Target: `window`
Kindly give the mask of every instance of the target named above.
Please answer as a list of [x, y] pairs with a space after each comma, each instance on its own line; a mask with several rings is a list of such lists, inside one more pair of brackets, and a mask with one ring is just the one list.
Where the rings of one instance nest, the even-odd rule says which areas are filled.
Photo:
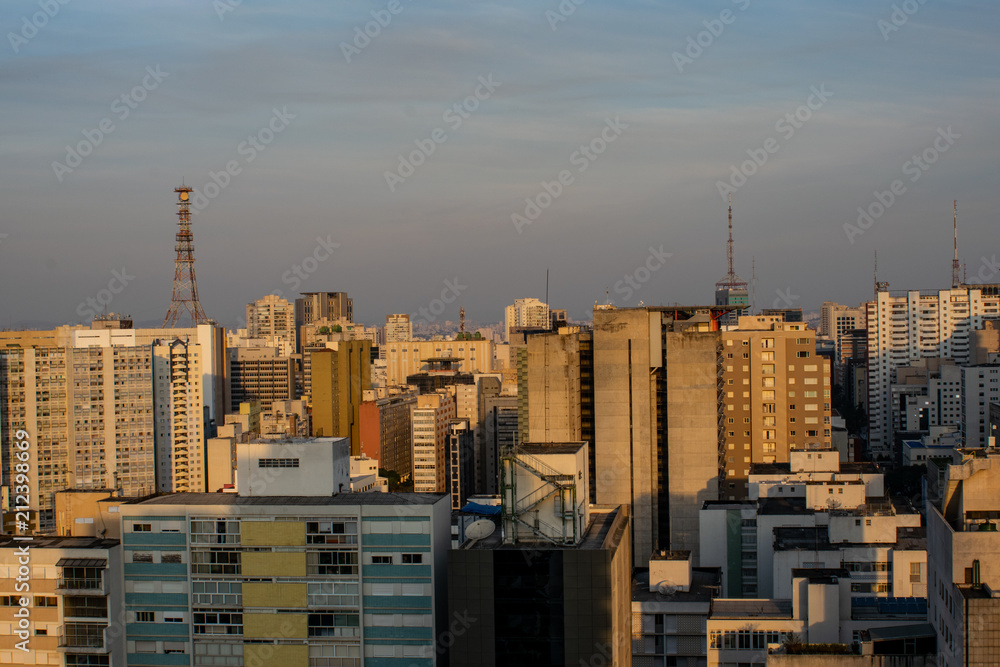
[[238, 606], [242, 604], [241, 588], [242, 584], [238, 582], [216, 581], [197, 581], [192, 581], [192, 593], [195, 604], [215, 606]]
[[137, 523], [132, 525], [132, 532], [151, 532], [151, 524], [145, 523], [141, 524]]
[[44, 596], [34, 596], [34, 607], [47, 607], [56, 608], [58, 605], [58, 598], [54, 597]]
[[164, 612], [163, 617], [163, 622], [178, 623], [183, 623], [184, 621], [182, 613], [172, 612]]
[[258, 468], [299, 468], [299, 458], [262, 458], [258, 460]]
[[133, 552], [132, 557], [132, 563], [153, 563], [153, 556], [151, 552]]
[[230, 574], [235, 575], [241, 573], [240, 564], [240, 551], [222, 549], [206, 551], [193, 551], [191, 555], [191, 570], [193, 574]]
[[810, 355], [809, 351], [798, 351], [797, 353], [797, 357], [802, 358], [806, 358], [810, 357]]
[[393, 564], [393, 555], [372, 555], [372, 564]]
[[197, 611], [193, 613], [194, 634], [213, 635], [242, 635], [243, 631], [242, 620], [242, 613], [234, 610], [225, 610], [217, 612], [203, 612]]
[[422, 564], [422, 554], [418, 553], [416, 554], [402, 554], [402, 564]]
[[155, 618], [155, 613], [151, 611], [140, 611], [135, 613], [135, 621], [138, 623], [153, 623]]
[[308, 637], [355, 637], [360, 636], [359, 615], [347, 613], [325, 613], [321, 614], [308, 614]]
[[182, 563], [182, 554], [178, 553], [162, 553], [161, 556], [161, 563]]
[[307, 552], [307, 573], [325, 575], [358, 575], [358, 552], [338, 551], [330, 550], [317, 552]]

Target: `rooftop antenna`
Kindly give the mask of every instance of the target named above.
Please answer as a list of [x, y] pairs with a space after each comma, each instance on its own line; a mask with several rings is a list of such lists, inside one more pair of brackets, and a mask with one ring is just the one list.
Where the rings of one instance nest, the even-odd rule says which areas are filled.
[[756, 303], [756, 285], [755, 262], [755, 256], [752, 256], [752, 277], [751, 281], [752, 291], [752, 314], [757, 314]]
[[546, 280], [545, 301], [546, 305], [550, 304], [549, 303], [549, 270], [547, 267], [546, 272]]
[[960, 284], [960, 266], [957, 247], [957, 200], [953, 200], [953, 217], [954, 239], [954, 254], [952, 266], [952, 287], [957, 288]]
[[877, 299], [877, 293], [880, 292], [888, 291], [889, 287], [889, 283], [884, 281], [880, 282], [878, 279], [877, 270], [877, 250], [875, 250], [874, 274], [874, 278], [875, 282], [874, 285], [876, 297]]

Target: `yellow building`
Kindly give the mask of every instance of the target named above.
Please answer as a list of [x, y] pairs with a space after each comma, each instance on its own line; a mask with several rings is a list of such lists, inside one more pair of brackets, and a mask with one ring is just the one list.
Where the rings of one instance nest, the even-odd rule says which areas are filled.
[[331, 348], [311, 352], [313, 428], [313, 437], [346, 437], [350, 439], [352, 455], [360, 455], [360, 407], [363, 401], [363, 392], [371, 388], [371, 341], [356, 341], [330, 342]]

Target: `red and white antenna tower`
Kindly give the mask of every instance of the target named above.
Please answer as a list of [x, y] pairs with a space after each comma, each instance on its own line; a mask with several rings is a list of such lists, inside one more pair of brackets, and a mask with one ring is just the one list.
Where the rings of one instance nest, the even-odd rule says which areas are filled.
[[199, 301], [195, 272], [194, 244], [191, 230], [190, 203], [190, 195], [192, 188], [183, 185], [174, 189], [178, 196], [178, 230], [176, 236], [176, 247], [175, 272], [171, 302], [164, 320], [163, 328], [171, 328], [176, 326], [182, 312], [185, 311], [189, 314], [194, 325], [207, 323], [208, 319]]

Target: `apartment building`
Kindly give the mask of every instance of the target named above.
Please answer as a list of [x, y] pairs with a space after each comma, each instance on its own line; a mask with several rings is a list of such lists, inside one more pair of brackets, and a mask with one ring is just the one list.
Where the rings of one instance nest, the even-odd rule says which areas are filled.
[[260, 348], [232, 348], [228, 350], [229, 360], [229, 412], [237, 412], [241, 403], [254, 400], [259, 401], [262, 410], [268, 411], [274, 402], [290, 401], [296, 399], [294, 360], [274, 347]]
[[975, 331], [983, 328], [985, 318], [996, 318], [1000, 313], [1000, 296], [985, 295], [977, 288], [960, 288], [930, 292], [913, 291], [903, 292], [878, 291], [874, 300], [865, 304], [868, 336], [868, 383], [869, 447], [873, 456], [890, 457], [892, 445], [892, 421], [891, 390], [897, 368], [922, 358], [935, 357], [952, 359], [956, 364], [963, 365], [970, 361], [971, 342]]
[[16, 667], [42, 665], [112, 667], [125, 664], [124, 612], [122, 549], [119, 540], [96, 537], [59, 537], [37, 536], [29, 541], [18, 541], [15, 537], [3, 536], [0, 542], [0, 663]]
[[371, 343], [367, 341], [342, 341], [330, 343], [329, 347], [311, 352], [311, 396], [313, 435], [328, 437], [350, 437], [352, 455], [360, 455], [360, 423], [359, 412], [365, 390], [371, 389]]
[[326, 496], [245, 497], [237, 494], [171, 494], [122, 505], [127, 658], [129, 666], [194, 665], [286, 665], [290, 667], [385, 665], [434, 666], [442, 662], [434, 639], [447, 629], [444, 561], [450, 542], [450, 504], [445, 496], [372, 492]]
[[297, 352], [297, 328], [295, 324], [295, 313], [294, 304], [285, 299], [271, 293], [246, 305], [247, 336], [252, 339], [263, 339], [268, 346], [278, 349], [280, 356], [286, 357]]
[[441, 392], [418, 396], [416, 406], [413, 412], [413, 452], [412, 456], [414, 491], [418, 493], [448, 493], [448, 444], [450, 424], [456, 417], [456, 404], [454, 396], [448, 393]]
[[719, 468], [722, 497], [732, 500], [746, 498], [749, 470], [753, 463], [788, 462], [790, 450], [813, 445], [828, 447], [831, 442], [831, 369], [828, 359], [816, 354], [815, 333], [803, 323], [785, 322], [775, 317], [743, 316], [738, 319], [738, 329], [722, 332], [725, 428]]
[[361, 453], [379, 461], [380, 467], [396, 472], [403, 482], [411, 478], [413, 470], [413, 442], [412, 438], [413, 414], [417, 404], [417, 393], [406, 392], [371, 400], [365, 400], [359, 408]]

